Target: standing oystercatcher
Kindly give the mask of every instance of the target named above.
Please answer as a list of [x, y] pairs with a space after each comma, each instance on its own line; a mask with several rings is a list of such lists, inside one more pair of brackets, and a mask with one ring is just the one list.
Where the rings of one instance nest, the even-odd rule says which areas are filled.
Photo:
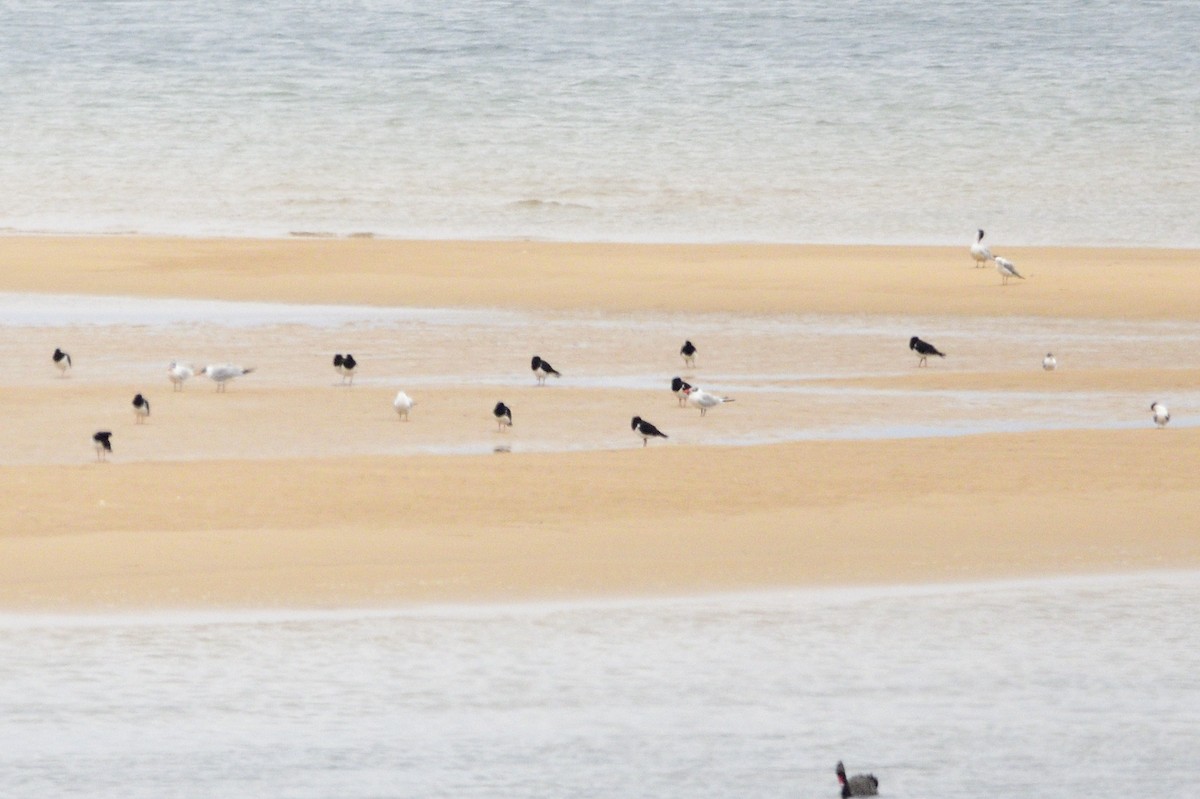
[[56, 348], [52, 356], [52, 360], [60, 372], [60, 376], [65, 376], [68, 370], [72, 367], [72, 363], [70, 355], [59, 348]]
[[531, 368], [537, 379], [538, 385], [544, 385], [547, 377], [552, 375], [556, 377], [561, 377], [561, 374], [556, 370], [546, 361], [536, 355], [532, 357]]
[[141, 393], [137, 393], [132, 401], [135, 417], [135, 424], [141, 424], [150, 414], [150, 403]]
[[633, 416], [631, 423], [631, 428], [635, 434], [642, 438], [644, 448], [648, 443], [649, 439], [653, 437], [661, 437], [665, 439], [670, 437], [663, 433], [658, 428], [651, 423], [644, 420], [639, 416]]
[[687, 400], [687, 395], [692, 386], [688, 383], [677, 376], [672, 379], [671, 384], [671, 390], [677, 397], [679, 406], [683, 407]]
[[684, 361], [686, 367], [695, 367], [695, 356], [698, 350], [690, 340], [686, 340], [681, 348], [680, 354]]
[[976, 261], [976, 269], [985, 266], [986, 262], [994, 258], [988, 247], [982, 243], [985, 234], [983, 229], [979, 229], [976, 242], [971, 245], [970, 250], [971, 257]]
[[110, 431], [97, 431], [92, 437], [97, 455], [97, 461], [106, 461], [106, 453], [112, 453], [112, 447], [110, 441], [112, 434]]
[[353, 381], [354, 373], [357, 363], [352, 354], [348, 353], [344, 356], [340, 354], [335, 354], [333, 361], [333, 365], [335, 369], [342, 377], [342, 383], [352, 385]]
[[919, 357], [918, 366], [927, 366], [927, 357], [934, 355], [944, 358], [945, 354], [939, 351], [937, 348], [915, 336], [910, 339], [909, 346]]
[[506, 427], [512, 427], [512, 416], [510, 408], [502, 402], [498, 402], [493, 410], [493, 415], [498, 424], [498, 430], [502, 430]]

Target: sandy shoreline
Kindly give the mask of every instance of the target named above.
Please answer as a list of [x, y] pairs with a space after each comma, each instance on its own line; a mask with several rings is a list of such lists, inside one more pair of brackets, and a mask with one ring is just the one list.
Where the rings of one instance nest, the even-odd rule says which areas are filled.
[[[163, 385], [157, 351], [145, 353], [147, 375], [160, 411], [144, 429], [101, 410], [109, 394], [123, 398], [134, 384], [93, 372], [58, 381], [49, 368], [27, 388], [11, 380], [0, 389], [6, 419], [0, 472], [0, 609], [234, 606], [329, 607], [403, 602], [576, 597], [860, 583], [937, 581], [1200, 566], [1200, 510], [1191, 483], [1200, 459], [1200, 429], [1182, 424], [1168, 428], [1084, 429], [870, 441], [811, 441], [755, 446], [698, 446], [706, 435], [752, 428], [757, 419], [787, 420], [794, 409], [817, 413], [804, 394], [762, 392], [704, 423], [656, 392], [625, 388], [595, 400], [568, 384], [541, 392], [514, 378], [525, 440], [541, 425], [581, 437], [636, 402], [672, 425], [672, 444], [643, 450], [628, 438], [584, 452], [514, 452], [502, 455], [376, 454], [336, 435], [308, 452], [279, 446], [281, 439], [327, 428], [331, 411], [371, 436], [435, 437], [457, 425], [479, 425], [478, 441], [496, 437], [475, 412], [478, 390], [437, 382], [436, 364], [454, 352], [454, 339], [395, 367], [433, 375], [421, 416], [407, 425], [374, 413], [390, 389], [382, 385], [334, 389], [319, 335], [295, 356], [277, 331], [240, 331], [219, 345], [264, 356], [263, 379], [238, 383], [220, 405], [199, 383], [176, 397]], [[553, 311], [567, 315], [716, 313], [729, 315], [722, 374], [733, 375], [759, 345], [737, 323], [764, 314], [850, 314], [869, 324], [881, 318], [1197, 321], [1199, 252], [1028, 248], [1008, 253], [1031, 277], [1004, 289], [995, 270], [973, 270], [965, 248], [678, 246], [347, 240], [224, 241], [136, 238], [0, 238], [0, 291]], [[1200, 361], [1139, 364], [1134, 353], [1108, 364], [1103, 346], [1047, 389], [1040, 371], [1000, 359], [963, 369], [992, 345], [963, 336], [962, 353], [931, 371], [834, 376], [830, 388], [890, 392], [1053, 392], [1066, 398], [1088, 392], [1190, 392], [1200, 389]], [[60, 461], [78, 432], [60, 430], [65, 418], [85, 428], [112, 423], [121, 459], [95, 465], [87, 449]], [[2, 350], [8, 374], [29, 370], [23, 341], [40, 353], [62, 330], [25, 329]], [[95, 330], [116, 352], [146, 338], [147, 331], [131, 327]], [[569, 358], [576, 329], [539, 332]], [[594, 358], [596, 374], [622, 367], [621, 355], [576, 351]], [[512, 344], [524, 358], [540, 333], [516, 330]], [[478, 364], [496, 360], [506, 349], [493, 341]], [[1186, 359], [1192, 343], [1186, 335], [1172, 345]], [[666, 345], [643, 333], [648, 353]], [[391, 357], [383, 341], [371, 364]], [[251, 447], [258, 457], [223, 455]]]

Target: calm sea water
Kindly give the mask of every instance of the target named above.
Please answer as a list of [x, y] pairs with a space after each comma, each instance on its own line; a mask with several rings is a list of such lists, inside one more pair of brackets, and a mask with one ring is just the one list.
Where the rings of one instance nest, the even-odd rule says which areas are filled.
[[0, 615], [0, 784], [6, 797], [476, 797], [835, 797], [834, 763], [877, 774], [884, 797], [1127, 799], [1132, 796], [1188, 796], [1200, 781], [1200, 635], [1195, 626], [1200, 574], [1192, 572], [951, 587], [809, 591], [691, 599], [497, 607], [450, 607], [371, 612], [65, 617]]
[[814, 2], [810, 0], [662, 0], [656, 3], [465, 0], [418, 4], [374, 0], [175, 3], [156, 0], [0, 2], [0, 230], [264, 235], [369, 233], [395, 237], [525, 237], [624, 240], [966, 243], [983, 226], [997, 245], [1042, 243], [1200, 246], [1200, 136], [1200, 3], [1127, 0]]

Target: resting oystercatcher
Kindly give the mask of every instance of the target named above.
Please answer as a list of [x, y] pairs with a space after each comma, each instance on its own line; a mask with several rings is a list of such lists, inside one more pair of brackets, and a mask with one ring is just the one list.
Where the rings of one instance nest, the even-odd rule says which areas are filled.
[[175, 361], [171, 361], [168, 367], [167, 373], [169, 378], [173, 385], [173, 391], [182, 391], [184, 383], [194, 375], [194, 371], [191, 366]]
[[67, 371], [72, 367], [71, 356], [57, 347], [52, 356], [52, 360], [60, 372], [60, 376], [65, 376]]
[[927, 357], [934, 355], [944, 358], [945, 354], [939, 351], [937, 348], [915, 336], [910, 339], [909, 346], [919, 357], [918, 366], [927, 366]]
[[971, 245], [970, 250], [971, 257], [976, 261], [976, 269], [984, 266], [988, 260], [992, 260], [993, 256], [988, 247], [982, 243], [985, 234], [983, 229], [979, 229], [976, 242]]
[[1056, 369], [1057, 363], [1055, 356], [1051, 353], [1047, 353], [1042, 362], [1043, 369], [1047, 371], [1052, 371]]
[[639, 416], [633, 416], [631, 423], [631, 427], [635, 434], [642, 438], [644, 448], [648, 443], [649, 439], [653, 437], [661, 437], [665, 439], [670, 437], [663, 433], [658, 428], [651, 423], [644, 420]]
[[408, 421], [410, 412], [415, 403], [404, 391], [399, 391], [394, 399], [393, 404], [399, 418], [404, 421]]
[[700, 388], [693, 386], [686, 390], [687, 399], [689, 403], [698, 408], [701, 412], [701, 416], [705, 416], [708, 409], [715, 407], [728, 402], [733, 402], [735, 399], [716, 395], [706, 392]]
[[686, 366], [691, 367], [695, 367], [695, 356], [697, 352], [696, 348], [690, 340], [685, 340], [680, 352]]
[[1025, 279], [1016, 269], [1013, 263], [1004, 257], [996, 256], [994, 259], [997, 270], [1002, 275], [1002, 285], [1006, 285], [1010, 277], [1015, 277], [1019, 279]]
[[224, 392], [226, 388], [226, 383], [235, 378], [255, 371], [255, 367], [250, 367], [244, 368], [238, 365], [226, 364], [221, 364], [217, 365], [207, 365], [200, 372], [217, 383], [217, 392]]
[[97, 455], [97, 460], [102, 461], [106, 460], [106, 453], [112, 452], [112, 447], [110, 441], [112, 434], [110, 431], [97, 431], [92, 437]]
[[556, 377], [561, 377], [561, 374], [556, 370], [546, 361], [536, 355], [532, 357], [531, 368], [537, 379], [538, 385], [544, 385], [547, 377], [552, 375]]
[[498, 430], [502, 430], [506, 427], [512, 427], [512, 416], [510, 408], [502, 402], [498, 402], [493, 410], [493, 415], [498, 424]]
[[1170, 414], [1168, 409], [1163, 403], [1155, 401], [1150, 407], [1155, 424], [1161, 429], [1165, 427], [1170, 420]]
[[333, 365], [335, 369], [342, 377], [342, 383], [352, 385], [353, 381], [354, 373], [357, 363], [353, 356], [348, 353], [344, 356], [340, 354], [335, 354], [333, 361]]
[[677, 376], [672, 379], [671, 384], [671, 390], [677, 397], [679, 406], [683, 407], [687, 400], [687, 391], [693, 387], [691, 385]]
[[141, 393], [137, 393], [132, 401], [135, 417], [135, 423], [140, 424], [144, 422], [145, 418], [150, 415], [150, 403]]
[[841, 787], [841, 796], [845, 799], [856, 796], [874, 796], [878, 794], [878, 781], [873, 774], [860, 774], [847, 778], [843, 763], [839, 761], [836, 768], [836, 773]]

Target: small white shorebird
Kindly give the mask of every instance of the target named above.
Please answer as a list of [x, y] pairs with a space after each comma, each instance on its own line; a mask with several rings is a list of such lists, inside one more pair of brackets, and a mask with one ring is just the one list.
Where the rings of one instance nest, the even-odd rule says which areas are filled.
[[408, 396], [405, 392], [401, 390], [397, 394], [393, 402], [393, 405], [397, 413], [399, 418], [405, 421], [409, 421], [409, 413], [415, 404], [415, 401]]
[[110, 431], [98, 431], [91, 437], [97, 454], [97, 461], [105, 461], [108, 453], [112, 453], [112, 447], [110, 441], [112, 434]]
[[715, 395], [707, 392], [698, 387], [693, 386], [686, 390], [687, 398], [689, 403], [700, 410], [702, 417], [706, 414], [709, 409], [734, 400], [731, 398]]
[[686, 367], [695, 367], [695, 356], [698, 350], [690, 340], [686, 340], [681, 348], [680, 353]]
[[65, 377], [67, 372], [72, 366], [71, 358], [69, 354], [56, 347], [52, 357], [55, 366], [60, 370], [60, 375]]
[[533, 355], [531, 363], [531, 368], [537, 380], [537, 385], [544, 385], [548, 376], [561, 377], [560, 373], [552, 367], [550, 363], [542, 359], [538, 355]]
[[200, 372], [217, 383], [217, 392], [225, 392], [227, 382], [233, 379], [255, 371], [255, 367], [249, 367], [245, 368], [237, 365], [228, 364], [206, 365]]
[[1160, 429], [1164, 428], [1170, 420], [1170, 414], [1168, 409], [1163, 403], [1155, 401], [1151, 404], [1150, 408], [1153, 415], [1154, 422]]
[[1043, 369], [1047, 371], [1052, 371], [1056, 369], [1057, 365], [1057, 361], [1055, 357], [1052, 353], [1047, 353], [1042, 362]]
[[1002, 277], [1002, 285], [1006, 285], [1010, 277], [1014, 277], [1020, 279], [1025, 279], [1016, 269], [1013, 263], [1007, 259], [1001, 256], [995, 256], [994, 259], [997, 270]]
[[137, 393], [132, 401], [132, 405], [135, 417], [135, 424], [142, 424], [151, 413], [149, 401], [140, 393]]
[[171, 361], [166, 372], [173, 385], [173, 391], [183, 391], [183, 384], [195, 374], [194, 370], [190, 365], [177, 361]]
[[970, 253], [976, 264], [976, 269], [985, 266], [988, 260], [993, 260], [993, 256], [988, 247], [982, 243], [985, 234], [984, 230], [978, 229], [977, 240], [970, 246]]

